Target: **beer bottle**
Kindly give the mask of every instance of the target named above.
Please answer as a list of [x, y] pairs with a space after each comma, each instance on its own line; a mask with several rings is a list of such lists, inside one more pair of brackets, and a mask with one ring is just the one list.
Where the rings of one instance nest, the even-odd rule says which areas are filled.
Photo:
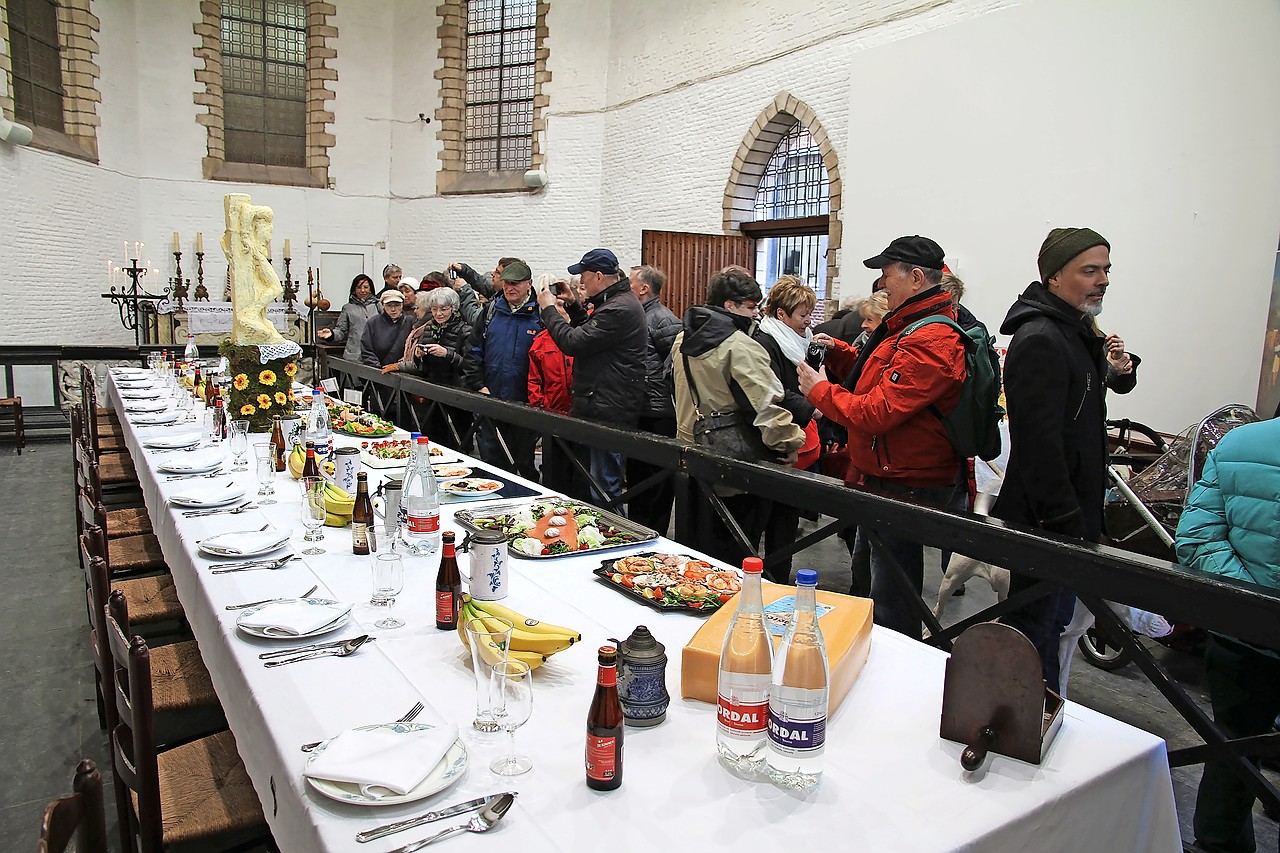
[[[353, 555], [367, 555], [376, 551], [375, 531], [376, 527], [372, 504], [368, 493], [367, 474], [361, 471], [357, 476], [357, 491], [351, 520]], [[308, 463], [314, 465], [314, 447], [309, 442], [308, 453]]]
[[589, 788], [596, 790], [612, 790], [620, 787], [623, 770], [623, 735], [624, 719], [617, 687], [617, 649], [612, 646], [601, 646], [598, 652], [598, 671], [597, 684], [587, 719], [587, 733], [585, 759], [586, 781]]
[[318, 477], [320, 474], [315, 453], [315, 446], [313, 441], [306, 441], [306, 454], [304, 466], [301, 475], [303, 477]]
[[278, 415], [273, 417], [273, 427], [270, 441], [274, 449], [275, 472], [281, 472], [285, 471], [287, 467], [287, 451], [283, 434], [281, 418]]
[[442, 630], [456, 630], [458, 614], [462, 603], [461, 577], [456, 559], [455, 536], [454, 531], [444, 531], [443, 536], [443, 553], [436, 581], [436, 627]]

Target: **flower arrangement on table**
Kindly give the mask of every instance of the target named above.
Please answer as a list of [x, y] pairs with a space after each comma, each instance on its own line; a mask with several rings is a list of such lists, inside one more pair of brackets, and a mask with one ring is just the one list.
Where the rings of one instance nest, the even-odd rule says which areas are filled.
[[227, 409], [233, 419], [247, 419], [250, 423], [249, 432], [267, 432], [271, 430], [273, 417], [292, 415], [295, 403], [291, 384], [298, 371], [297, 353], [277, 358], [269, 358], [273, 353], [266, 353], [268, 360], [263, 361], [265, 348], [257, 345], [236, 346], [226, 340], [219, 348], [219, 353], [228, 359], [231, 382]]

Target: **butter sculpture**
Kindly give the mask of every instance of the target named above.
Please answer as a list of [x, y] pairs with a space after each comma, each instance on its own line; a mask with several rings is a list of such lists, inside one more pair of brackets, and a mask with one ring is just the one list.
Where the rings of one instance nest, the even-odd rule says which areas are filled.
[[231, 341], [232, 345], [267, 345], [284, 343], [285, 339], [267, 318], [267, 306], [282, 296], [283, 287], [271, 264], [268, 251], [273, 229], [273, 212], [270, 207], [253, 204], [248, 194], [228, 194], [224, 197], [225, 231], [220, 243], [228, 261], [228, 271], [232, 308], [232, 324]]

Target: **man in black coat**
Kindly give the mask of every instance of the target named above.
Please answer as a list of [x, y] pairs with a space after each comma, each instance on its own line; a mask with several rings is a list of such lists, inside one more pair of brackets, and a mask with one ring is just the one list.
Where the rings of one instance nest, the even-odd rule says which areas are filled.
[[[1010, 309], [1000, 331], [1013, 336], [1005, 361], [1004, 382], [1012, 447], [1005, 479], [992, 516], [1071, 538], [1098, 543], [1102, 533], [1108, 450], [1105, 426], [1105, 392], [1108, 370], [1106, 343], [1092, 319], [1100, 313], [1109, 282], [1109, 244], [1100, 234], [1088, 228], [1060, 228], [1052, 230], [1039, 250], [1038, 265], [1042, 281], [1030, 284]], [[1071, 591], [1056, 587], [1052, 592], [1001, 620], [1023, 631], [1039, 650], [1048, 687], [1061, 689], [1057, 636], [1070, 619], [1076, 601]], [[1037, 583], [1033, 578], [1013, 572], [1010, 594], [1015, 594]], [[1113, 381], [1113, 389], [1125, 394], [1135, 381], [1131, 366], [1128, 381]]]
[[[590, 314], [568, 286], [556, 294], [540, 281], [537, 298], [543, 324], [561, 351], [574, 358], [572, 415], [612, 426], [634, 430], [646, 406], [645, 353], [649, 342], [644, 309], [619, 270], [616, 255], [606, 248], [588, 251], [579, 263], [567, 267], [571, 275], [580, 275], [590, 310]], [[592, 478], [603, 488], [606, 500], [619, 496], [623, 490], [623, 467], [621, 454], [593, 447], [590, 452]], [[555, 308], [558, 298], [564, 305], [571, 319], [567, 322]]]

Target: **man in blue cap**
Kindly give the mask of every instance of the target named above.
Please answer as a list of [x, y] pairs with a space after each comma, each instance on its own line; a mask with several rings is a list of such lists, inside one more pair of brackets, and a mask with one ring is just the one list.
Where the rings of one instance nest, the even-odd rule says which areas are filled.
[[[569, 274], [580, 275], [590, 313], [568, 286], [556, 294], [543, 283], [536, 292], [543, 324], [558, 347], [567, 355], [574, 357], [573, 416], [632, 430], [646, 407], [645, 365], [648, 340], [644, 309], [619, 270], [617, 257], [609, 249], [597, 248], [585, 253], [580, 262], [568, 267]], [[590, 449], [591, 475], [611, 500], [623, 492], [623, 466], [621, 454], [597, 448]], [[556, 309], [558, 298], [570, 315], [567, 322]]]

